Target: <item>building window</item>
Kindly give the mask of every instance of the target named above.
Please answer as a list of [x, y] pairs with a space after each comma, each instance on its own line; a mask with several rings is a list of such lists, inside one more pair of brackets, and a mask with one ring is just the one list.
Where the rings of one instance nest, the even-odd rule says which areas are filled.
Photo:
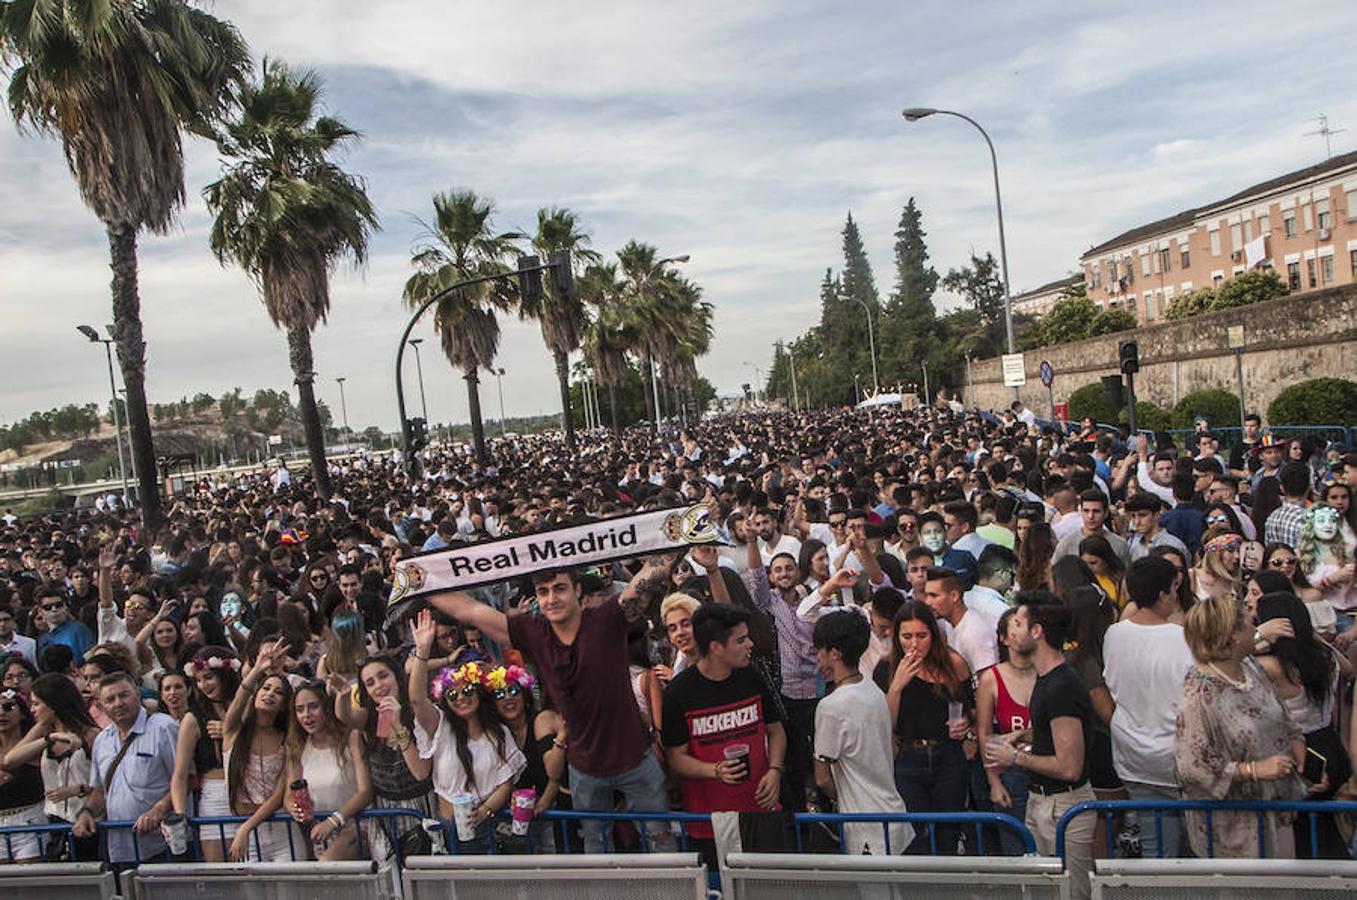
[[1283, 229], [1285, 237], [1293, 237], [1297, 235], [1297, 222], [1294, 210], [1288, 210], [1283, 213]]
[[1353, 281], [1357, 281], [1357, 249], [1350, 250], [1350, 265]]
[[1221, 243], [1219, 229], [1209, 231], [1210, 247], [1210, 252], [1212, 256], [1219, 256], [1221, 252]]
[[1218, 286], [1224, 279], [1223, 274], [1219, 273], [1213, 273], [1212, 280], [1214, 285]]
[[1133, 294], [1129, 296], [1127, 304], [1127, 310], [1133, 315], [1137, 315], [1137, 297]]
[[1243, 244], [1241, 228], [1240, 224], [1237, 223], [1230, 226], [1230, 233], [1232, 250], [1238, 250], [1242, 248]]
[[1313, 258], [1306, 260], [1308, 284], [1311, 289], [1317, 286], [1316, 278], [1316, 267], [1315, 260]]
[[1327, 208], [1322, 208], [1318, 210], [1318, 228], [1322, 230], [1330, 229], [1332, 225], [1332, 218], [1330, 213]]
[[1184, 244], [1180, 246], [1180, 267], [1185, 270], [1190, 268], [1190, 251], [1188, 245]]
[[1169, 248], [1163, 248], [1159, 251], [1160, 259], [1160, 271], [1166, 273], [1170, 271], [1171, 261], [1171, 254]]
[[1321, 284], [1327, 285], [1333, 284], [1334, 279], [1333, 256], [1325, 256], [1320, 259], [1320, 266]]
[[1156, 307], [1152, 293], [1146, 292], [1144, 299], [1145, 317], [1147, 321], [1155, 319]]
[[1258, 233], [1261, 235], [1267, 235], [1270, 231], [1270, 217], [1268, 213], [1263, 213], [1257, 218], [1258, 226]]
[[1148, 277], [1151, 273], [1151, 254], [1147, 251], [1141, 253], [1142, 269], [1142, 274]]
[[1254, 236], [1253, 230], [1254, 226], [1253, 220], [1252, 219], [1244, 221], [1244, 236], [1245, 242], [1252, 241]]
[[1357, 189], [1346, 191], [1346, 213], [1348, 221], [1357, 221]]
[[1313, 229], [1313, 210], [1312, 206], [1308, 204], [1302, 207], [1303, 229], [1308, 232]]
[[1287, 278], [1289, 289], [1294, 291], [1301, 289], [1301, 279], [1300, 266], [1299, 262], [1291, 262], [1287, 264]]

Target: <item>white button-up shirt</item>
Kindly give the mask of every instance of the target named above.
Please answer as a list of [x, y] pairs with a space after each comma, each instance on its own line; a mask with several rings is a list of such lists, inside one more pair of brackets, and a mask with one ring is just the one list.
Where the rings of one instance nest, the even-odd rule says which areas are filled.
[[[119, 764], [110, 784], [104, 784], [104, 776], [124, 744], [115, 724], [109, 724], [93, 741], [91, 758], [91, 786], [105, 788], [106, 819], [110, 821], [134, 821], [168, 793], [174, 771], [178, 724], [172, 717], [161, 713], [149, 713], [143, 707], [126, 739], [133, 743]], [[109, 860], [115, 862], [126, 862], [156, 856], [167, 848], [159, 830], [136, 836], [130, 827], [111, 830], [108, 835]], [[137, 850], [132, 849], [135, 835]]]

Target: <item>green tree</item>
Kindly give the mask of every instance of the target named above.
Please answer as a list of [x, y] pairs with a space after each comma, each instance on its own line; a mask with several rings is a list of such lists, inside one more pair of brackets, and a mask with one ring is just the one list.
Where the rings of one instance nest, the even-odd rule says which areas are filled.
[[974, 353], [979, 356], [993, 356], [1005, 351], [1004, 288], [998, 264], [992, 254], [987, 253], [984, 257], [971, 256], [971, 266], [950, 270], [943, 280], [943, 287], [960, 295], [967, 304], [979, 317], [980, 331], [975, 334]]
[[1104, 385], [1100, 381], [1078, 388], [1069, 395], [1068, 404], [1070, 420], [1077, 422], [1090, 416], [1095, 422], [1107, 424], [1115, 421], [1119, 411], [1113, 408], [1108, 398]]
[[0, 56], [12, 73], [7, 100], [16, 123], [60, 138], [65, 157], [83, 201], [105, 225], [110, 250], [114, 333], [126, 392], [130, 441], [144, 526], [151, 531], [163, 521], [155, 454], [145, 391], [145, 352], [138, 283], [137, 238], [142, 228], [161, 235], [169, 230], [184, 199], [183, 131], [206, 134], [230, 109], [250, 63], [245, 44], [233, 26], [179, 0], [106, 0], [97, 4], [67, 0], [32, 0], [6, 3], [0, 11]]
[[[556, 290], [552, 279], [546, 279], [540, 300], [520, 303], [520, 317], [536, 319], [540, 324], [544, 342], [554, 361], [562, 405], [562, 423], [568, 447], [575, 448], [575, 431], [570, 403], [568, 362], [569, 354], [580, 347], [586, 319], [585, 306], [578, 294], [562, 295]], [[543, 261], [548, 260], [553, 252], [564, 251], [570, 253], [572, 262], [586, 266], [599, 261], [600, 255], [589, 248], [590, 236], [580, 226], [576, 215], [567, 209], [545, 208], [538, 210], [536, 234], [532, 237], [532, 247]]]
[[1089, 336], [1100, 336], [1133, 329], [1137, 327], [1136, 315], [1125, 309], [1106, 309], [1097, 313], [1090, 325]]
[[[870, 376], [874, 368], [870, 355], [874, 337], [878, 356], [881, 349], [879, 327], [881, 316], [881, 305], [872, 270], [868, 260], [859, 228], [849, 212], [842, 233], [843, 268], [836, 287], [828, 329], [822, 324], [822, 333], [831, 344], [832, 350], [865, 376]], [[878, 333], [869, 334], [868, 315]]]
[[1057, 302], [1047, 315], [1041, 320], [1040, 331], [1044, 344], [1050, 346], [1081, 340], [1089, 336], [1094, 321], [1100, 313], [1096, 304], [1088, 297], [1070, 297]]
[[1274, 270], [1253, 270], [1242, 273], [1224, 282], [1217, 287], [1214, 298], [1207, 308], [1212, 311], [1257, 303], [1287, 295], [1289, 291], [1288, 286]]
[[1177, 296], [1168, 304], [1163, 316], [1165, 320], [1179, 320], [1208, 311], [1211, 307], [1215, 300], [1215, 291], [1209, 287], [1204, 287]]
[[325, 500], [331, 494], [323, 428], [314, 391], [314, 364], [311, 340], [312, 331], [327, 318], [330, 306], [329, 276], [338, 263], [347, 258], [360, 266], [366, 259], [370, 234], [377, 226], [376, 216], [361, 179], [343, 172], [331, 158], [341, 147], [359, 136], [339, 119], [316, 114], [322, 86], [314, 72], [293, 72], [280, 61], [264, 60], [261, 81], [242, 90], [240, 118], [227, 124], [218, 144], [224, 167], [223, 177], [204, 190], [208, 208], [215, 216], [209, 244], [221, 263], [234, 262], [248, 274], [259, 290], [272, 323], [286, 332], [316, 493]]
[[1268, 407], [1268, 422], [1274, 426], [1333, 425], [1351, 426], [1357, 406], [1357, 382], [1338, 378], [1318, 378], [1297, 383], [1284, 389]]
[[1204, 418], [1214, 427], [1234, 424], [1240, 420], [1240, 407], [1238, 397], [1232, 392], [1221, 389], [1205, 389], [1189, 393], [1182, 397], [1173, 409], [1173, 423], [1175, 428], [1188, 429], [1194, 427], [1195, 419]]
[[657, 249], [652, 245], [631, 240], [617, 252], [619, 274], [625, 286], [622, 309], [625, 325], [621, 333], [628, 336], [630, 350], [638, 355], [654, 396], [646, 402], [653, 432], [664, 412], [655, 406], [654, 401], [659, 394], [655, 380], [656, 363], [668, 353], [675, 316], [667, 306], [674, 296], [678, 274], [669, 264], [671, 260], [659, 258]]
[[[431, 297], [464, 280], [491, 275], [510, 275], [515, 269], [510, 263], [518, 254], [517, 242], [525, 236], [516, 232], [496, 233], [491, 225], [495, 210], [493, 201], [468, 190], [455, 190], [434, 195], [434, 221], [426, 226], [427, 243], [418, 248], [411, 261], [417, 270], [407, 281], [404, 292], [406, 303], [416, 309]], [[473, 439], [477, 460], [484, 466], [489, 463], [478, 390], [478, 370], [491, 368], [501, 337], [496, 313], [511, 310], [519, 301], [519, 289], [512, 278], [497, 278], [456, 290], [439, 300], [435, 308], [435, 324], [445, 355], [453, 365], [462, 370], [467, 384]]]
[[937, 353], [939, 349], [937, 319], [933, 297], [939, 282], [939, 274], [928, 263], [929, 258], [919, 210], [912, 196], [902, 212], [895, 234], [895, 284], [883, 312], [879, 336], [883, 374], [888, 381], [913, 380], [926, 360], [934, 372], [942, 372], [946, 367], [946, 360]]
[[594, 312], [586, 325], [583, 342], [584, 353], [596, 381], [607, 389], [610, 422], [616, 436], [621, 426], [617, 394], [617, 390], [626, 379], [629, 368], [627, 352], [634, 339], [627, 332], [621, 305], [627, 286], [620, 280], [616, 263], [598, 263], [587, 268], [576, 286], [578, 297]]

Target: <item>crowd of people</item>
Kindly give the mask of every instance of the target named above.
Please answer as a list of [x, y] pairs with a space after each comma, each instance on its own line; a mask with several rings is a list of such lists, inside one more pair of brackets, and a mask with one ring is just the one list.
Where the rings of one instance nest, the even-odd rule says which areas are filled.
[[[1357, 651], [1357, 456], [1315, 438], [1287, 442], [1265, 432], [1256, 416], [1228, 450], [1204, 424], [1188, 441], [1100, 428], [1042, 428], [1019, 403], [998, 415], [936, 408], [720, 416], [666, 436], [640, 428], [583, 435], [573, 451], [554, 435], [499, 441], [487, 469], [459, 446], [424, 450], [420, 477], [409, 478], [397, 454], [333, 464], [334, 496], [318, 500], [304, 471], [204, 476], [173, 499], [165, 528], [150, 535], [114, 496], [63, 514], [0, 522], [0, 826], [70, 823], [72, 843], [19, 832], [0, 846], [0, 862], [74, 858], [164, 859], [185, 818], [246, 817], [240, 824], [199, 824], [191, 838], [203, 859], [290, 859], [291, 847], [323, 860], [429, 852], [437, 819], [457, 841], [554, 848], [558, 833], [536, 817], [546, 810], [940, 812], [1001, 810], [1025, 822], [1047, 855], [1063, 811], [1087, 799], [1329, 799], [1350, 788], [1352, 654]], [[416, 617], [388, 623], [385, 605], [397, 561], [466, 544], [683, 504], [704, 504], [724, 543], [606, 565], [536, 572], [466, 591], [432, 594]], [[1193, 812], [1115, 820], [1110, 842], [1101, 816], [1079, 816], [1067, 830], [1067, 861], [1079, 884], [1096, 854], [1206, 855], [1206, 818]], [[979, 852], [974, 830], [898, 824], [848, 827], [844, 852]], [[1305, 819], [1275, 811], [1264, 816], [1264, 855], [1349, 857], [1351, 824], [1323, 815], [1313, 842]], [[1215, 856], [1259, 855], [1254, 813], [1213, 815]], [[585, 823], [584, 850], [639, 837]], [[360, 814], [376, 808], [419, 812], [383, 829]], [[645, 824], [651, 846], [672, 846], [674, 830], [658, 819]], [[985, 852], [1021, 853], [1017, 835], [998, 833]], [[689, 825], [693, 845], [710, 855], [712, 829]], [[100, 820], [136, 823], [101, 835]]]

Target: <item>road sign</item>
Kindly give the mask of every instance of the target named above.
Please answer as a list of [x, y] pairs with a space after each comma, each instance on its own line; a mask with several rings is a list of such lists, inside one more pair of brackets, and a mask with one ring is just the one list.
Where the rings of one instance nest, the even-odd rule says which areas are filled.
[[1024, 355], [1020, 353], [1006, 354], [1001, 357], [1001, 362], [1003, 377], [1003, 382], [1006, 387], [1023, 387], [1026, 383]]
[[1227, 337], [1228, 348], [1234, 350], [1244, 349], [1245, 344], [1244, 329], [1243, 325], [1228, 326]]
[[1053, 403], [1053, 415], [1056, 421], [1065, 422], [1069, 422], [1069, 413], [1068, 402]]
[[1041, 362], [1039, 372], [1042, 383], [1049, 388], [1053, 385], [1054, 371], [1051, 365], [1048, 361], [1044, 360]]
[[269, 446], [277, 446], [282, 444], [283, 440], [281, 435], [270, 435], [268, 438], [268, 442]]

